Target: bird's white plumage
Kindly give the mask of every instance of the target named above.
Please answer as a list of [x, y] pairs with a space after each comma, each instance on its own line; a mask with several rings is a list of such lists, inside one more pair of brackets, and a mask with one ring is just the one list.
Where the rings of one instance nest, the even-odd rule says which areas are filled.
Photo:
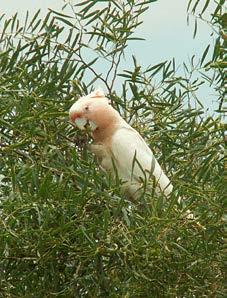
[[116, 161], [116, 165], [118, 172], [119, 177], [123, 180], [132, 182], [135, 189], [135, 183], [139, 184], [141, 181], [141, 179], [145, 179], [149, 180], [153, 176], [154, 176], [159, 187], [166, 195], [169, 195], [172, 190], [172, 186], [169, 179], [164, 173], [161, 168], [158, 162], [154, 157], [153, 153], [139, 133], [126, 123], [123, 127], [119, 128], [115, 133], [112, 138], [112, 142], [111, 149]]

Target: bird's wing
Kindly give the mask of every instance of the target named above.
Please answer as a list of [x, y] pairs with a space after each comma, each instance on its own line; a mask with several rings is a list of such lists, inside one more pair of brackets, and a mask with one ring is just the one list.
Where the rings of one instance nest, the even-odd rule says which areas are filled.
[[129, 126], [119, 128], [114, 134], [112, 138], [112, 142], [111, 147], [112, 153], [116, 162], [116, 167], [120, 178], [128, 180], [133, 179], [139, 180], [140, 178], [145, 179], [149, 179], [150, 175], [154, 175], [159, 184], [160, 188], [163, 190], [171, 184], [168, 178], [163, 172], [158, 162], [154, 157], [153, 153], [139, 133]]
[[113, 155], [117, 163], [117, 165], [124, 176], [129, 177], [133, 171], [133, 175], [139, 176], [143, 177], [143, 171], [152, 171], [152, 164], [155, 160], [152, 152], [143, 139], [134, 129], [130, 127], [123, 127], [118, 129], [115, 133], [112, 138], [112, 145], [111, 147]]

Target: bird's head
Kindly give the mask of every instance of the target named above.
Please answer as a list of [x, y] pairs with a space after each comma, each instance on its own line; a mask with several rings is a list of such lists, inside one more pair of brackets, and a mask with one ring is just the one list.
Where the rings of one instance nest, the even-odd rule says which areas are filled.
[[71, 107], [69, 111], [69, 116], [71, 121], [76, 124], [79, 129], [84, 130], [89, 125], [92, 131], [98, 128], [104, 128], [109, 125], [118, 114], [118, 112], [112, 108], [107, 99], [103, 91], [98, 89], [93, 92], [85, 96], [78, 99]]

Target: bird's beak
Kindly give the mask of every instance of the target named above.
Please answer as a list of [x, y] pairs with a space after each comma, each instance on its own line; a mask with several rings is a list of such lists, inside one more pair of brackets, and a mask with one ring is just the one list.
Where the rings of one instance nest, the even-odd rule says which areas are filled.
[[79, 129], [81, 130], [85, 130], [86, 129], [87, 121], [88, 123], [87, 119], [83, 118], [76, 118], [74, 122]]
[[85, 118], [81, 118], [80, 114], [75, 112], [70, 112], [69, 115], [70, 121], [78, 127], [79, 129], [84, 130], [87, 123], [87, 120]]
[[71, 122], [75, 124], [80, 130], [86, 130], [84, 129], [89, 128], [93, 131], [97, 128], [97, 126], [94, 122], [89, 120], [85, 118], [84, 117], [83, 119], [79, 113], [71, 112], [69, 115]]

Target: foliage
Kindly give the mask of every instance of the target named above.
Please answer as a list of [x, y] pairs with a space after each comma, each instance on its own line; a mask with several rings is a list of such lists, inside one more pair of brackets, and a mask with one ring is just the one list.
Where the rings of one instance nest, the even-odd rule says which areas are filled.
[[[143, 69], [133, 56], [133, 67], [120, 72], [119, 67], [128, 43], [140, 39], [134, 34], [141, 23], [141, 17], [152, 1], [89, 1], [66, 3], [62, 12], [50, 10], [44, 19], [40, 18], [38, 11], [32, 18], [27, 14], [25, 22], [21, 25], [16, 14], [10, 19], [1, 18], [0, 57], [0, 111], [1, 163], [0, 222], [0, 296], [8, 297], [223, 297], [223, 215], [224, 209], [222, 124], [220, 118], [207, 116], [196, 93], [202, 83], [201, 79], [192, 79], [193, 65], [185, 65], [186, 77], [178, 76], [174, 60]], [[67, 111], [76, 98], [88, 92], [99, 82], [103, 83], [113, 104], [132, 125], [141, 133], [152, 148], [173, 182], [176, 190], [168, 201], [149, 193], [142, 197], [140, 202], [129, 202], [123, 198], [117, 186], [99, 169], [94, 158], [87, 150], [88, 137], [75, 130], [68, 122]], [[184, 213], [190, 208], [196, 218], [188, 219]], [[206, 54], [201, 57], [202, 67], [207, 67]], [[218, 79], [218, 90], [222, 89], [222, 81]], [[214, 54], [210, 67], [218, 58]], [[218, 66], [218, 77], [224, 75]], [[184, 197], [183, 203], [176, 200], [180, 197]], [[218, 17], [218, 9], [213, 16]]]
[[[210, 85], [216, 85], [215, 89], [219, 94], [218, 102], [219, 102], [218, 112], [225, 113], [226, 111], [226, 84], [226, 67], [227, 69], [226, 60], [227, 34], [227, 14], [224, 8], [225, 0], [217, 0], [219, 1], [211, 0], [190, 0], [188, 3], [188, 11], [192, 13], [195, 17], [195, 23], [194, 36], [196, 35], [197, 29], [197, 20], [201, 20], [207, 22], [211, 24], [216, 37], [214, 46], [213, 51], [212, 60], [207, 63], [204, 68], [203, 74], [203, 78], [207, 80]], [[204, 16], [207, 10], [212, 4], [215, 8], [212, 14], [210, 15], [208, 21]], [[210, 45], [208, 45], [203, 54], [202, 59], [206, 57], [210, 47]], [[213, 69], [212, 76], [206, 73]]]

